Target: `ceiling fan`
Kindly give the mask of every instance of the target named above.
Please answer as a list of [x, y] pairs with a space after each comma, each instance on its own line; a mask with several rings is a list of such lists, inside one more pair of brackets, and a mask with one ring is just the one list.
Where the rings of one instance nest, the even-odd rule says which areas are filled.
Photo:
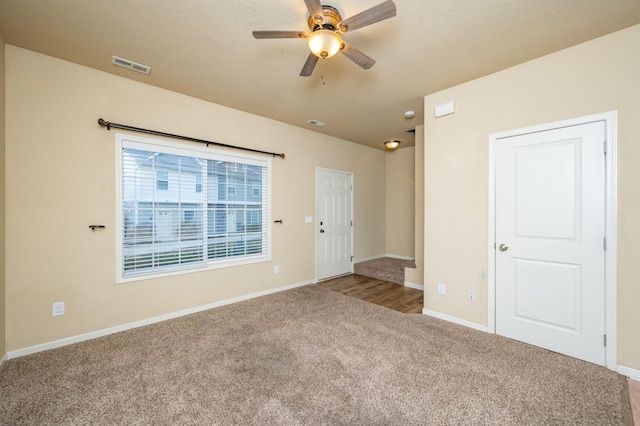
[[299, 76], [310, 76], [320, 58], [328, 58], [340, 52], [365, 70], [369, 69], [375, 64], [375, 60], [343, 41], [341, 35], [346, 33], [395, 16], [396, 12], [396, 7], [392, 0], [388, 0], [378, 5], [343, 20], [339, 12], [335, 7], [321, 4], [320, 0], [304, 0], [309, 12], [308, 23], [310, 33], [294, 31], [253, 31], [254, 38], [259, 39], [294, 38], [306, 38], [311, 51], [301, 71]]

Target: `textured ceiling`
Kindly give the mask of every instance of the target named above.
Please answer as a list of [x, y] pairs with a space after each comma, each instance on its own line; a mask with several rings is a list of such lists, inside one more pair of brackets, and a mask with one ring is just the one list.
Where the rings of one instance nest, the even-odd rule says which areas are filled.
[[[382, 149], [384, 139], [400, 139], [404, 146], [413, 145], [413, 136], [406, 131], [422, 123], [422, 100], [424, 96], [605, 34], [640, 23], [640, 0], [395, 0], [398, 16], [346, 34], [344, 40], [378, 61], [374, 67], [365, 71], [341, 55], [319, 62], [311, 78], [298, 76], [309, 52], [304, 39], [255, 40], [252, 36], [252, 30], [306, 30], [307, 10], [303, 0], [208, 0], [55, 0], [0, 0], [0, 31], [7, 43], [237, 109]], [[323, 2], [338, 8], [345, 18], [378, 4], [383, 0], [332, 0]], [[149, 76], [113, 66], [111, 61], [112, 54], [150, 66], [152, 70]], [[320, 129], [306, 124], [311, 118], [328, 124]], [[405, 110], [416, 110], [416, 119], [404, 119]]]

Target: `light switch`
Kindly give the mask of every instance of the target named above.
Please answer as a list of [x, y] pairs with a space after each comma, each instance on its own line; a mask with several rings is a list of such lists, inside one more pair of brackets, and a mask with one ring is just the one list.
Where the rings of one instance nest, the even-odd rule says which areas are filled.
[[313, 216], [305, 216], [305, 223], [310, 224], [308, 223], [313, 223]]

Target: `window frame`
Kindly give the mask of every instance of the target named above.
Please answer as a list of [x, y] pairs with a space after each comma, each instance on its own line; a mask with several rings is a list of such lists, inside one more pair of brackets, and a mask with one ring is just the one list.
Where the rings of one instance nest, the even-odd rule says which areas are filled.
[[[262, 157], [250, 154], [224, 151], [219, 149], [131, 135], [116, 132], [116, 157], [116, 210], [116, 280], [117, 284], [184, 274], [252, 264], [271, 261], [272, 257], [271, 224], [271, 186], [272, 182], [271, 173], [272, 161], [270, 157]], [[205, 258], [202, 262], [180, 266], [173, 270], [154, 270], [131, 275], [124, 275], [123, 236], [123, 148], [128, 148], [203, 159], [264, 167], [266, 183], [264, 187], [266, 192], [262, 198], [264, 202], [261, 209], [264, 210], [264, 236], [267, 240], [264, 253], [225, 258], [209, 259]], [[206, 233], [207, 226], [203, 221], [203, 226]]]

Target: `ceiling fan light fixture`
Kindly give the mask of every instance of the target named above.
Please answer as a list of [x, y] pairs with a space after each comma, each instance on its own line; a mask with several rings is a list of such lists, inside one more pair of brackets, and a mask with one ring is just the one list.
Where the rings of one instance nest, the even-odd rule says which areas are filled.
[[392, 151], [398, 148], [401, 142], [399, 140], [395, 140], [391, 139], [393, 140], [388, 140], [384, 142], [384, 144], [387, 150]]
[[341, 37], [336, 32], [325, 29], [318, 29], [308, 36], [307, 40], [309, 48], [313, 54], [321, 58], [329, 58], [335, 55], [340, 49], [343, 43]]

